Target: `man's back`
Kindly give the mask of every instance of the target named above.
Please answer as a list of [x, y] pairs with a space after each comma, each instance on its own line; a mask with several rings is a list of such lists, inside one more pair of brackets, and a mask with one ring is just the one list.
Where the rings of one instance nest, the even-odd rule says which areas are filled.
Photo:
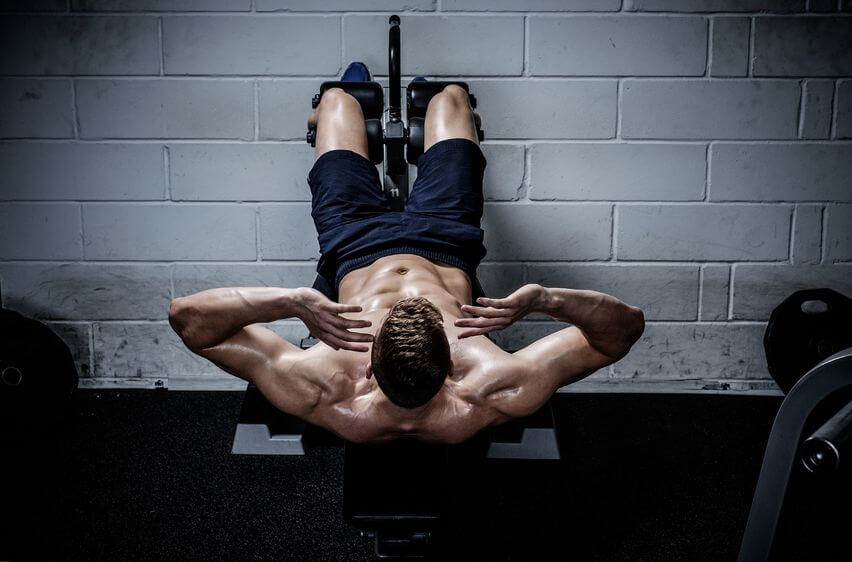
[[461, 311], [462, 304], [471, 304], [471, 282], [466, 273], [455, 267], [434, 262], [413, 254], [397, 254], [378, 259], [369, 266], [349, 272], [339, 285], [339, 302], [362, 306], [362, 312], [346, 314], [348, 318], [371, 321], [371, 327], [352, 330], [375, 335], [384, 317], [395, 303], [404, 298], [420, 296], [428, 299], [441, 311], [453, 363], [452, 372], [437, 395], [425, 406], [412, 411], [395, 405], [382, 393], [375, 379], [365, 377], [371, 353], [334, 349], [320, 341], [292, 363], [293, 374], [308, 379], [322, 389], [321, 398], [314, 412], [317, 420], [345, 438], [354, 441], [380, 442], [406, 435], [414, 436], [425, 441], [458, 442], [470, 437], [486, 426], [508, 418], [490, 403], [489, 396], [511, 390], [510, 367], [517, 359], [500, 348], [484, 335], [458, 339], [463, 329], [455, 326], [456, 319], [470, 316]]

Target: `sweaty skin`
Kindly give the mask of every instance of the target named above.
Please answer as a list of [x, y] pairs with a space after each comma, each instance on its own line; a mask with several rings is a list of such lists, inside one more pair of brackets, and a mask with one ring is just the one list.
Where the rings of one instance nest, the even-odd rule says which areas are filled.
[[352, 330], [375, 335], [392, 306], [402, 298], [424, 296], [440, 310], [451, 351], [452, 372], [437, 395], [422, 408], [410, 410], [396, 406], [382, 393], [373, 377], [367, 379], [366, 370], [370, 360], [370, 353], [334, 349], [321, 342], [309, 349], [297, 365], [307, 373], [325, 373], [330, 369], [336, 374], [325, 395], [328, 407], [344, 413], [343, 417], [358, 421], [339, 428], [344, 437], [373, 442], [390, 440], [403, 435], [410, 435], [426, 441], [455, 442], [466, 439], [488, 425], [508, 418], [489, 405], [488, 397], [504, 389], [498, 374], [501, 365], [511, 360], [511, 356], [483, 335], [459, 339], [458, 334], [465, 329], [454, 326], [456, 319], [471, 316], [461, 311], [462, 304], [471, 304], [472, 285], [468, 275], [456, 267], [445, 265], [411, 254], [399, 254], [381, 258], [370, 265], [348, 273], [339, 284], [339, 302], [362, 306], [362, 313], [348, 313], [343, 316], [371, 321], [371, 327]]
[[[172, 300], [168, 320], [190, 350], [235, 375], [254, 383], [274, 406], [354, 442], [384, 442], [406, 435], [430, 442], [456, 443], [465, 440], [486, 427], [535, 412], [561, 386], [569, 384], [623, 357], [645, 329], [642, 311], [604, 293], [526, 285], [503, 299], [487, 299], [471, 307], [472, 282], [463, 270], [408, 253], [382, 257], [370, 265], [348, 273], [339, 284], [339, 304], [310, 288], [287, 289], [270, 287], [212, 289]], [[372, 340], [392, 306], [402, 298], [423, 296], [440, 309], [451, 352], [452, 370], [439, 392], [425, 405], [411, 410], [394, 405], [381, 391], [370, 369]], [[511, 354], [503, 350], [483, 334], [505, 327], [535, 311], [572, 325], [548, 335]], [[322, 341], [307, 350], [300, 349], [259, 324], [298, 316]]]

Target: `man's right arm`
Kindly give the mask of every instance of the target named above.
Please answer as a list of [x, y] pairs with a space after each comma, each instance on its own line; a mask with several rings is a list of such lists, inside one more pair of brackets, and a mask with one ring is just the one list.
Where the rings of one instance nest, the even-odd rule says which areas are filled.
[[501, 379], [500, 389], [492, 394], [492, 405], [506, 415], [513, 417], [527, 415], [535, 411], [560, 387], [577, 381], [622, 358], [644, 331], [644, 316], [639, 308], [630, 306], [607, 294], [591, 291], [543, 287], [539, 285], [526, 285], [505, 299], [480, 299], [481, 307], [466, 305], [461, 310], [474, 314], [476, 318], [459, 319], [455, 325], [470, 328], [459, 337], [482, 334], [503, 328], [532, 312], [544, 313], [555, 319], [573, 325], [543, 338], [514, 353]]

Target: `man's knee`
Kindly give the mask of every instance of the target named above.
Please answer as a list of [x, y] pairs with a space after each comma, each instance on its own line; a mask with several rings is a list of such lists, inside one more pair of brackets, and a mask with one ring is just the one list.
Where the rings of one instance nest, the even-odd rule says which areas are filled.
[[329, 109], [345, 107], [352, 108], [356, 106], [360, 109], [360, 105], [355, 97], [338, 87], [333, 87], [325, 91], [322, 96], [318, 109]]
[[434, 96], [429, 102], [429, 106], [438, 105], [445, 105], [453, 109], [470, 109], [470, 103], [468, 94], [466, 90], [460, 86], [452, 84], [447, 86], [439, 93]]

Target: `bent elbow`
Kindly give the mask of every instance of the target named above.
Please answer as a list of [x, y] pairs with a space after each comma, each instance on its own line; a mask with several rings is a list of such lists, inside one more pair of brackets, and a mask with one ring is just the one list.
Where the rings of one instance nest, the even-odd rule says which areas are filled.
[[626, 356], [632, 347], [640, 338], [644, 332], [645, 325], [644, 312], [638, 307], [629, 306], [627, 313], [623, 322], [623, 330], [619, 350], [611, 356], [614, 362], [619, 360]]
[[183, 309], [180, 296], [171, 300], [168, 311], [168, 320], [173, 329], [178, 333], [180, 333], [183, 323]]
[[193, 349], [191, 342], [191, 324], [188, 318], [189, 312], [184, 300], [181, 296], [171, 300], [168, 313], [168, 317], [169, 323], [172, 328], [186, 345], [191, 349]]
[[644, 332], [645, 324], [644, 312], [639, 307], [631, 307], [631, 313], [632, 317], [631, 328], [629, 332], [629, 338], [630, 346], [637, 342]]

